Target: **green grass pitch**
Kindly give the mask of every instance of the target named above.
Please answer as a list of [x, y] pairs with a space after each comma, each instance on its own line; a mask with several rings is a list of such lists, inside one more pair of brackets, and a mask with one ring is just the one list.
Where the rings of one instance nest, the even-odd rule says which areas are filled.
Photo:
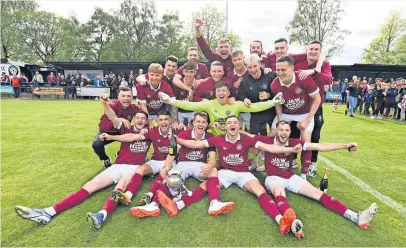
[[[344, 218], [323, 208], [318, 202], [289, 193], [287, 199], [305, 225], [305, 238], [297, 241], [293, 235], [283, 235], [279, 233], [277, 224], [261, 209], [256, 198], [235, 186], [221, 192], [221, 201], [235, 201], [235, 209], [227, 215], [214, 217], [207, 215], [209, 197], [181, 211], [177, 217], [169, 217], [163, 209], [160, 216], [155, 218], [137, 219], [129, 214], [129, 207], [120, 207], [110, 216], [99, 231], [92, 231], [86, 220], [86, 213], [99, 211], [114, 186], [98, 192], [82, 204], [58, 215], [47, 226], [39, 226], [35, 223], [18, 217], [14, 211], [16, 205], [41, 208], [50, 206], [78, 189], [102, 170], [102, 164], [94, 154], [91, 146], [102, 110], [102, 105], [96, 101], [47, 101], [25, 100], [1, 100], [1, 246], [116, 246], [271, 246], [406, 246], [406, 217], [354, 184], [351, 180], [330, 168], [329, 177], [329, 193], [355, 211], [366, 209], [374, 201], [381, 207], [369, 230], [363, 230]], [[338, 108], [341, 113], [332, 113], [330, 103], [324, 106], [325, 122], [322, 132], [322, 142], [357, 142], [361, 149], [356, 153], [341, 151], [321, 154], [326, 158], [348, 171], [379, 192], [406, 207], [406, 124], [372, 119], [359, 116], [352, 118], [342, 115], [343, 107]], [[136, 202], [152, 183], [152, 178], [146, 178], [134, 198]], [[319, 161], [318, 165], [319, 175], [309, 181], [318, 186], [321, 172], [326, 165]], [[118, 149], [119, 143], [106, 146], [111, 157]], [[187, 185], [192, 188], [199, 184], [195, 179], [188, 179]], [[264, 182], [264, 175], [258, 173], [259, 181]]]

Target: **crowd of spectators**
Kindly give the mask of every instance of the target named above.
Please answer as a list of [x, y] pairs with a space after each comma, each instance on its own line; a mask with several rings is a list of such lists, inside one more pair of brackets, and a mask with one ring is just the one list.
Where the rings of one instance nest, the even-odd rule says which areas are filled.
[[331, 91], [341, 94], [341, 103], [346, 104], [345, 116], [349, 113], [349, 117], [355, 117], [354, 114], [357, 113], [361, 115], [368, 116], [374, 119], [382, 119], [386, 118], [390, 120], [394, 119], [401, 121], [405, 121], [406, 97], [406, 84], [405, 79], [401, 78], [394, 79], [392, 78], [388, 79], [376, 78], [374, 81], [372, 78], [366, 79], [366, 77], [362, 78], [355, 76], [350, 80], [346, 79], [343, 79], [334, 80], [332, 86], [326, 86], [326, 92]]

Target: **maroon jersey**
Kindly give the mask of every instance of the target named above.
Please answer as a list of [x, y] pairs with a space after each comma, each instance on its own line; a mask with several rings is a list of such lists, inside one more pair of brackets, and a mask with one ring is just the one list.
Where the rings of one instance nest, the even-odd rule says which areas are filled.
[[271, 68], [271, 66], [270, 62], [268, 58], [265, 54], [261, 54], [260, 56], [261, 62], [261, 68]]
[[[176, 100], [188, 100], [189, 92], [183, 89], [181, 89], [175, 86], [173, 86], [173, 89]], [[178, 112], [182, 112], [185, 113], [190, 112], [194, 112], [192, 111], [184, 110], [180, 108], [178, 108]], [[184, 82], [184, 78], [182, 78], [181, 81]]]
[[206, 143], [206, 147], [216, 147], [218, 151], [220, 160], [220, 164], [222, 168], [227, 169], [238, 172], [249, 172], [248, 165], [248, 150], [250, 147], [254, 147], [257, 141], [253, 138], [244, 134], [239, 134], [237, 139], [235, 143], [229, 142], [227, 135], [223, 135], [217, 136], [207, 139]]
[[293, 78], [291, 83], [287, 86], [279, 80], [279, 77], [275, 78], [271, 85], [271, 90], [275, 95], [282, 91], [285, 102], [282, 107], [282, 112], [286, 114], [293, 114], [297, 115], [302, 114], [306, 114], [310, 112], [311, 100], [311, 96], [319, 93], [319, 90], [317, 86], [312, 77], [308, 77], [301, 81], [298, 76], [299, 72], [294, 72]]
[[[207, 148], [199, 149], [195, 149], [189, 148], [185, 146], [181, 146], [181, 147], [178, 154], [178, 161], [187, 161], [194, 162], [194, 161], [206, 163], [207, 157], [208, 152], [214, 149]], [[178, 137], [185, 140], [196, 140], [194, 133], [194, 129], [193, 128], [180, 132], [182, 133], [179, 133]], [[215, 136], [213, 136], [213, 135], [207, 132], [206, 131], [201, 140], [205, 140]]]
[[[273, 52], [269, 52], [267, 56], [268, 60], [268, 64], [272, 70], [272, 71], [276, 71], [276, 62], [277, 58], [275, 53]], [[294, 60], [294, 64], [299, 63], [299, 62], [307, 60], [307, 54], [305, 53], [301, 54], [289, 54], [293, 59]]]
[[[210, 77], [203, 80], [202, 81], [197, 87], [194, 93], [193, 100], [195, 102], [199, 102], [203, 100], [204, 99], [214, 99], [215, 97], [215, 92], [214, 85], [215, 83], [211, 77]], [[234, 97], [235, 95], [235, 89], [233, 84], [230, 79], [224, 77], [220, 80], [230, 85], [230, 89], [231, 89], [230, 93], [230, 97]]]
[[139, 84], [136, 86], [137, 90], [137, 94], [138, 100], [141, 103], [146, 103], [148, 111], [150, 115], [156, 115], [160, 110], [165, 109], [166, 105], [161, 101], [159, 96], [158, 95], [159, 92], [163, 92], [169, 95], [169, 97], [174, 97], [174, 95], [173, 91], [171, 87], [167, 82], [161, 81], [159, 84], [157, 89], [155, 89], [149, 84], [147, 84], [143, 86]]
[[[125, 109], [123, 107], [118, 100], [109, 104], [110, 107], [115, 113], [118, 118], [122, 118], [126, 119], [131, 123], [132, 120], [139, 108], [136, 104], [130, 104], [130, 107], [129, 107]], [[99, 128], [100, 132], [118, 132], [118, 130], [114, 128], [113, 124], [109, 119], [106, 114], [103, 114], [100, 119]]]
[[[296, 153], [281, 153], [277, 154], [273, 153], [265, 152], [265, 160], [264, 162], [266, 171], [268, 176], [273, 176], [273, 175], [288, 179], [295, 174], [292, 169], [292, 163], [296, 158]], [[255, 139], [266, 144], [275, 144], [277, 138], [274, 137], [256, 136]], [[298, 139], [294, 139], [290, 138], [285, 146], [289, 147], [293, 147], [298, 144], [302, 144], [304, 146], [305, 141]], [[304, 152], [310, 152], [308, 151], [301, 151]], [[303, 162], [302, 165], [303, 168]]]
[[[321, 97], [321, 101], [320, 105], [322, 105], [324, 101], [324, 93], [325, 89], [324, 88], [325, 85], [331, 85], [332, 83], [332, 77], [331, 66], [329, 62], [328, 61], [324, 61], [321, 68], [321, 72], [313, 74], [312, 76], [315, 82], [319, 88], [319, 93]], [[294, 69], [295, 71], [313, 69], [316, 67], [317, 62], [311, 65], [308, 65], [308, 61], [306, 60], [296, 63]]]
[[[197, 80], [202, 79], [206, 79], [206, 78], [210, 77], [208, 69], [206, 65], [202, 63], [197, 63], [196, 66], [197, 73], [195, 77]], [[182, 66], [177, 70], [177, 74], [181, 75], [183, 79], [184, 76], [183, 71], [184, 70], [184, 66]]]
[[150, 130], [147, 135], [145, 135], [146, 138], [151, 139], [153, 145], [154, 151], [153, 150], [152, 160], [156, 160], [160, 161], [165, 160], [169, 152], [170, 141], [170, 137], [174, 131], [176, 135], [180, 133], [180, 132], [184, 130], [175, 130], [171, 128], [168, 135], [167, 136], [163, 136], [159, 128], [159, 127]]
[[[126, 164], [141, 165], [145, 163], [146, 161], [148, 151], [151, 144], [151, 140], [149, 139], [139, 141], [131, 142], [121, 142], [119, 154], [116, 160], [115, 159], [115, 164]], [[132, 129], [128, 129], [123, 125], [121, 125], [120, 132], [121, 134], [132, 133], [139, 134], [139, 131], [136, 131], [133, 126]]]
[[[244, 72], [242, 74], [238, 74], [235, 69], [234, 67], [234, 69], [229, 71], [227, 74], [227, 78], [231, 80], [233, 84], [234, 87], [234, 83], [238, 81], [240, 78], [244, 78], [245, 76], [249, 74], [247, 68], [245, 68]], [[235, 95], [239, 94], [238, 93], [238, 88], [235, 88]]]
[[207, 43], [204, 37], [202, 36], [198, 38], [197, 37], [197, 42], [202, 52], [208, 61], [212, 62], [215, 61], [219, 61], [223, 63], [224, 66], [225, 76], [228, 71], [233, 69], [234, 67], [232, 63], [231, 56], [229, 55], [226, 59], [222, 59], [219, 55], [219, 54], [213, 52]]

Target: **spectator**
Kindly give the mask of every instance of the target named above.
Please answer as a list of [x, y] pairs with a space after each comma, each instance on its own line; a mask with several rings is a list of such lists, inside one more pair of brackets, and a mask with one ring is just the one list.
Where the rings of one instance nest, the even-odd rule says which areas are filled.
[[61, 75], [60, 81], [60, 85], [64, 87], [65, 95], [64, 94], [64, 99], [69, 99], [69, 94], [70, 90], [69, 89], [70, 81], [69, 81], [66, 79], [65, 79], [64, 75]]
[[101, 80], [99, 73], [98, 75], [97, 73], [96, 78], [94, 81], [94, 86], [98, 88], [99, 88], [103, 87], [103, 83], [102, 78]]
[[4, 72], [3, 71], [1, 78], [1, 83], [5, 84], [10, 83], [10, 79], [9, 75], [8, 75]]
[[31, 82], [32, 84], [37, 85], [40, 83], [44, 83], [43, 77], [37, 70]]
[[398, 106], [401, 102], [403, 98], [404, 93], [403, 92], [402, 78], [398, 78], [396, 83], [397, 85], [398, 95], [396, 97], [395, 111], [394, 118], [396, 119], [400, 119], [400, 110]]
[[116, 99], [117, 97], [117, 92], [119, 84], [120, 83], [118, 79], [115, 75], [113, 75], [111, 87], [111, 97], [112, 99]]
[[348, 79], [346, 78], [343, 83], [341, 87], [342, 102], [343, 104], [347, 102], [347, 93], [346, 91], [348, 87]]
[[143, 75], [144, 74], [143, 69], [139, 69], [138, 74], [139, 75]]
[[125, 77], [122, 77], [120, 84], [121, 87], [128, 87], [128, 83], [125, 79]]
[[355, 108], [357, 104], [358, 94], [358, 89], [356, 83], [357, 82], [350, 82], [350, 83], [347, 89], [349, 92], [348, 98], [349, 106], [350, 117], [355, 117], [354, 114]]
[[79, 83], [80, 87], [83, 87], [87, 85], [87, 81], [84, 75], [82, 75], [81, 74]]
[[372, 105], [372, 97], [373, 99], [372, 91], [372, 87], [370, 88], [368, 88], [368, 90], [365, 96], [365, 100], [364, 113], [362, 113], [366, 116], [370, 116], [371, 114], [369, 110]]
[[136, 78], [134, 73], [133, 70], [131, 70], [129, 75], [129, 79], [128, 84], [129, 82], [129, 88], [131, 88], [136, 85], [136, 81], [135, 78]]
[[336, 95], [334, 100], [333, 101], [332, 105], [333, 109], [333, 112], [336, 112], [337, 109], [339, 104], [339, 97], [340, 96]]
[[340, 85], [339, 81], [334, 81], [332, 87], [332, 91], [335, 93], [340, 93]]
[[378, 79], [376, 80], [375, 91], [375, 99], [376, 105], [375, 109], [373, 113], [374, 118], [378, 118], [381, 119], [384, 113], [385, 97], [384, 93], [386, 85], [385, 83], [381, 83], [380, 79]]
[[405, 117], [406, 105], [406, 94], [404, 95], [403, 96], [402, 100], [398, 105], [398, 106], [400, 110], [400, 120], [398, 121], [406, 121]]
[[394, 108], [396, 104], [396, 97], [398, 93], [398, 91], [396, 87], [396, 83], [394, 83], [390, 82], [389, 84], [388, 82], [388, 87], [385, 92], [386, 99], [385, 100], [385, 107], [386, 111], [385, 113], [385, 117], [390, 119], [391, 120], [393, 118]]
[[51, 84], [52, 85], [54, 85], [56, 82], [56, 78], [53, 72], [51, 72], [47, 77], [47, 82]]
[[21, 93], [25, 92], [29, 92], [28, 85], [29, 87], [28, 83], [28, 79], [23, 72], [22, 74], [21, 72], [20, 79], [21, 87], [21, 91], [20, 91]]
[[14, 75], [12, 79], [12, 82], [11, 82], [14, 92], [14, 98], [19, 98], [20, 96], [20, 79], [16, 76], [18, 75]]

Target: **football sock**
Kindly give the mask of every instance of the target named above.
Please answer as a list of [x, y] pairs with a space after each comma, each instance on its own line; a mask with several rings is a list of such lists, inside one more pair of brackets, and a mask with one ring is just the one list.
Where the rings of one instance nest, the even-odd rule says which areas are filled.
[[[165, 195], [169, 197], [170, 195], [169, 189], [167, 185], [166, 184], [162, 184], [160, 188], [159, 187], [159, 191], [160, 191], [165, 194]], [[158, 194], [157, 194], [153, 195], [152, 203], [153, 202], [154, 202], [158, 204], [160, 204], [158, 197]], [[149, 192], [150, 196], [152, 197], [152, 193]]]
[[280, 195], [275, 197], [277, 207], [279, 211], [283, 216], [284, 214], [288, 208], [290, 208], [289, 204], [284, 196]]
[[162, 184], [163, 179], [162, 178], [159, 174], [158, 176], [151, 186], [151, 187], [149, 191], [151, 194], [151, 196], [152, 198], [152, 194], [153, 196], [159, 188], [160, 190], [160, 188]]
[[[135, 194], [138, 190], [142, 182], [142, 176], [140, 174], [136, 173], [135, 173], [132, 178], [131, 181], [127, 187], [126, 192], [130, 197], [131, 199], [134, 193]], [[129, 194], [127, 193], [131, 193], [131, 195]]]
[[275, 221], [279, 224], [280, 224], [280, 221], [283, 216], [280, 214], [275, 217]]
[[345, 212], [346, 212], [348, 208], [343, 204], [339, 201], [333, 197], [332, 197], [325, 193], [323, 193], [320, 199], [320, 203], [326, 208], [342, 216], [345, 216]]
[[276, 220], [276, 217], [280, 214], [277, 207], [275, 203], [272, 199], [267, 193], [264, 193], [260, 195], [258, 199], [259, 199], [259, 203], [266, 213], [269, 214], [272, 218]]
[[115, 202], [112, 198], [113, 197], [109, 197], [105, 202], [103, 206], [103, 210], [105, 210], [107, 214], [109, 214], [117, 207], [119, 203]]
[[200, 187], [198, 187], [192, 191], [192, 195], [190, 196], [186, 194], [180, 199], [184, 202], [185, 206], [188, 206], [195, 202], [196, 202], [200, 200], [203, 198], [206, 192]]
[[54, 216], [56, 213], [55, 209], [52, 207], [47, 207], [49, 208], [45, 208], [44, 211], [51, 216]]
[[219, 181], [218, 177], [209, 177], [207, 180], [207, 189], [209, 197], [210, 202], [211, 201], [215, 199], [217, 199], [218, 201], [220, 194], [220, 188]]
[[68, 209], [69, 209], [81, 203], [90, 197], [90, 194], [85, 189], [81, 188], [80, 190], [70, 195], [57, 203], [53, 206], [54, 209], [56, 214]]
[[301, 154], [301, 173], [306, 174], [310, 166], [312, 154], [312, 151], [302, 151]]

